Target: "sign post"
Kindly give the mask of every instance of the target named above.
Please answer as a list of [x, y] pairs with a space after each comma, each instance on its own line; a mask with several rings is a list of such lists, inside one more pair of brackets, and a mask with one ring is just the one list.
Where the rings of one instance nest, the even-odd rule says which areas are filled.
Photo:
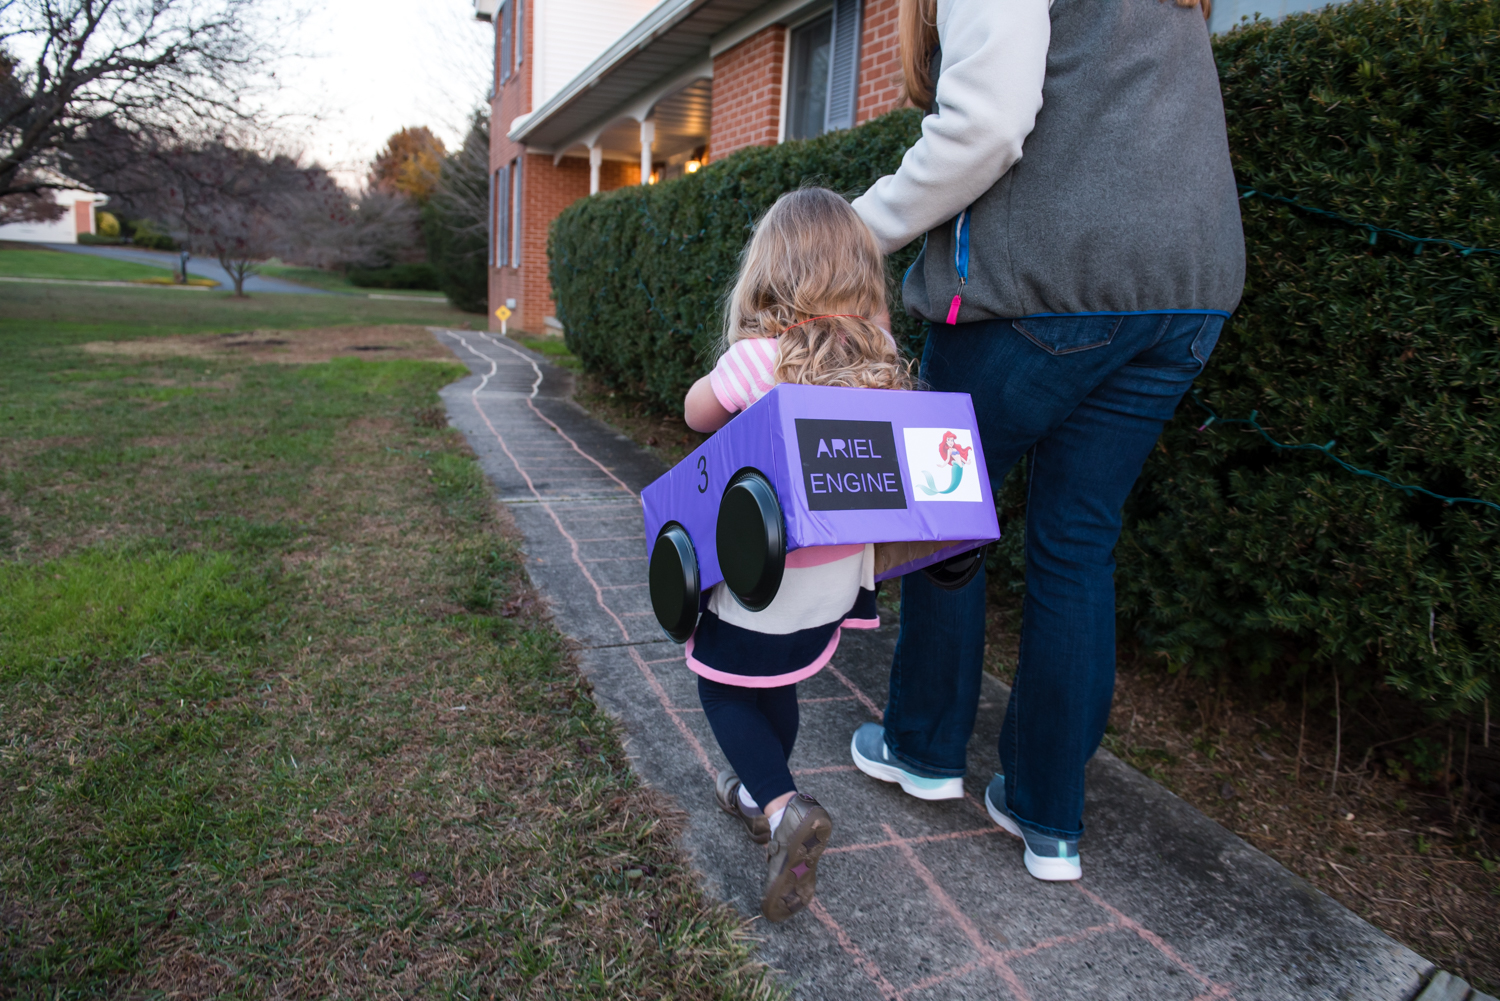
[[512, 314], [511, 310], [505, 305], [501, 305], [495, 310], [494, 315], [501, 321], [501, 330], [502, 336], [506, 336], [507, 326], [507, 322]]

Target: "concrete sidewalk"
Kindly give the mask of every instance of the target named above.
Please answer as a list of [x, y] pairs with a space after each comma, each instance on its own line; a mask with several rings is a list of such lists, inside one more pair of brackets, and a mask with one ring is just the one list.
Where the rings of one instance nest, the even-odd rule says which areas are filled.
[[[889, 624], [871, 633], [847, 632], [832, 665], [800, 687], [804, 722], [792, 765], [800, 786], [827, 806], [835, 821], [833, 843], [820, 867], [819, 899], [809, 911], [778, 927], [757, 923], [761, 958], [777, 969], [799, 999], [1048, 999], [1412, 999], [1436, 972], [1428, 963], [1103, 750], [1089, 766], [1084, 881], [1050, 885], [1029, 878], [1021, 863], [1022, 846], [987, 819], [981, 797], [995, 766], [995, 745], [1006, 697], [1004, 686], [987, 678], [963, 801], [928, 804], [864, 777], [849, 763], [848, 740], [859, 723], [880, 718], [895, 629]], [[525, 538], [529, 574], [551, 605], [601, 700], [623, 723], [633, 764], [649, 783], [671, 794], [691, 818], [684, 840], [710, 892], [756, 916], [765, 857], [713, 803], [713, 775], [723, 762], [697, 703], [695, 679], [653, 619], [646, 590], [646, 551], [637, 492], [662, 472], [660, 463], [571, 404], [569, 376], [509, 341], [483, 332], [438, 331], [437, 335], [475, 374], [442, 391], [451, 421], [467, 438]]]

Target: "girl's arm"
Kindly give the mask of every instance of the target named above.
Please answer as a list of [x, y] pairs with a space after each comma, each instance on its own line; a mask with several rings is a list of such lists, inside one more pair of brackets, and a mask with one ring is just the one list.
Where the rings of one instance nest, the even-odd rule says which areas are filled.
[[898, 172], [881, 178], [852, 204], [888, 254], [957, 214], [990, 188], [1021, 157], [1023, 140], [1031, 133], [1040, 107], [1050, 36], [1049, 0], [937, 0], [937, 24], [943, 60], [935, 94], [937, 113], [923, 119], [921, 138], [905, 154]]
[[706, 375], [695, 382], [685, 398], [685, 420], [689, 427], [701, 433], [712, 433], [725, 426], [734, 415], [719, 401], [710, 384], [710, 376]]

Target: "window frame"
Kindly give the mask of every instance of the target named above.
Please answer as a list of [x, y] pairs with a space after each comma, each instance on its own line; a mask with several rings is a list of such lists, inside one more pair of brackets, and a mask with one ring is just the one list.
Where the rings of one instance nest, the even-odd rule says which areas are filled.
[[[811, 138], [821, 134], [822, 121], [818, 123], [820, 131], [807, 136], [794, 136], [791, 121], [795, 108], [795, 88], [798, 83], [796, 68], [798, 50], [798, 35], [826, 18], [829, 24], [829, 61], [832, 62], [833, 26], [833, 4], [823, 4], [787, 27], [787, 40], [783, 71], [784, 108], [779, 130], [782, 141]], [[826, 121], [827, 106], [826, 79], [822, 120]]]
[[513, 73], [512, 57], [513, 53], [513, 0], [505, 0], [497, 12], [500, 38], [497, 59], [499, 66], [499, 78], [501, 87], [509, 81]]
[[[495, 244], [496, 250], [494, 267], [503, 268], [509, 265], [509, 241], [508, 236], [510, 229], [511, 204], [508, 196], [511, 189], [510, 175], [511, 165], [508, 163], [495, 170], [496, 208], [494, 219]], [[506, 197], [500, 197], [502, 190]]]
[[522, 158], [518, 157], [509, 164], [511, 169], [509, 197], [510, 204], [509, 217], [510, 229], [508, 234], [510, 267], [515, 268], [521, 267], [522, 259], [522, 213], [523, 175]]

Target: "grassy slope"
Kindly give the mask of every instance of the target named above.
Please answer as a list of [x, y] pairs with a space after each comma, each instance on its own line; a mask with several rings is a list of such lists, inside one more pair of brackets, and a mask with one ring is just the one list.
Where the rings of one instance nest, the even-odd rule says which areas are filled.
[[372, 293], [437, 297], [441, 294], [433, 290], [383, 289], [369, 289], [354, 285], [342, 273], [318, 268], [271, 264], [260, 265], [259, 272], [265, 276], [330, 291], [363, 294]]
[[43, 249], [22, 249], [0, 248], [0, 275], [22, 277], [37, 277], [67, 279], [128, 281], [134, 279], [171, 277], [171, 270], [90, 255]]
[[303, 367], [83, 354], [79, 341], [185, 331], [453, 319], [433, 305], [266, 296], [239, 303], [217, 294], [84, 289], [82, 295], [7, 297], [0, 315], [0, 830], [0, 997], [432, 996], [701, 997], [763, 994], [731, 915], [704, 902], [672, 837], [674, 820], [628, 770], [614, 726], [600, 714], [532, 594], [475, 462], [436, 408], [435, 389], [462, 372], [451, 364], [343, 360]]

